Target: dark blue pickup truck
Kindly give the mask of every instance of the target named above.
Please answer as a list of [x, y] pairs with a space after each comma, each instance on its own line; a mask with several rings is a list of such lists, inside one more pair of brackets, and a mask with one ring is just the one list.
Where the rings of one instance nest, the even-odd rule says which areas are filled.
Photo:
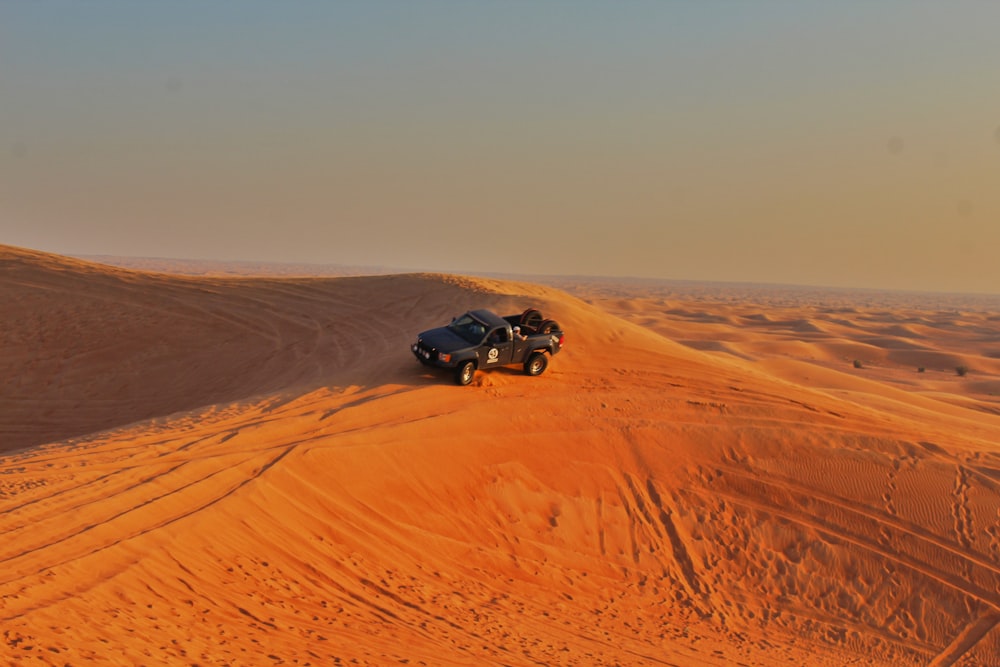
[[554, 320], [544, 319], [538, 310], [531, 308], [520, 314], [501, 317], [488, 310], [473, 310], [453, 319], [450, 325], [421, 332], [410, 349], [421, 364], [453, 370], [456, 383], [464, 386], [471, 383], [477, 370], [522, 363], [526, 374], [536, 376], [544, 372], [548, 364], [548, 357], [561, 351], [564, 341], [564, 333]]

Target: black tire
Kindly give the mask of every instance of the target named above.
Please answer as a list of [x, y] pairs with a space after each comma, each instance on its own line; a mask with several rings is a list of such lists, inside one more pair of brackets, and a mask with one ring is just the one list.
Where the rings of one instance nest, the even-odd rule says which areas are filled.
[[541, 312], [538, 309], [530, 308], [523, 312], [520, 318], [520, 326], [533, 330], [536, 330], [538, 326], [543, 320]]
[[471, 384], [474, 378], [476, 369], [473, 361], [467, 361], [459, 364], [455, 371], [455, 380], [458, 385], [465, 386]]
[[540, 352], [536, 352], [531, 354], [524, 364], [524, 371], [527, 375], [536, 376], [540, 375], [546, 370], [548, 361], [546, 355]]
[[549, 334], [560, 329], [559, 325], [556, 321], [552, 320], [544, 320], [538, 325], [537, 329], [537, 333], [542, 334]]

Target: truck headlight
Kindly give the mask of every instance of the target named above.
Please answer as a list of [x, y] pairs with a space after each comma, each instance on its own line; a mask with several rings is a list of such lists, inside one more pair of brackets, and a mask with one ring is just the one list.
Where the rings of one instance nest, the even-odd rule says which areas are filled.
[[450, 354], [443, 353], [439, 353], [438, 356], [439, 361], [446, 363], [450, 362], [452, 355]]

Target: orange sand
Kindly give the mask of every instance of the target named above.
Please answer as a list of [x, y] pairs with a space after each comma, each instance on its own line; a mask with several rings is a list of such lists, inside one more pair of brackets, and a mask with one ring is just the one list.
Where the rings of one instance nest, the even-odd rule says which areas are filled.
[[[99, 664], [746, 665], [987, 665], [1000, 663], [1000, 339], [996, 312], [923, 310], [908, 304], [823, 308], [771, 300], [670, 299], [646, 293], [582, 286], [575, 293], [524, 283], [435, 275], [310, 278], [181, 277], [124, 270], [0, 245], [0, 619], [0, 661], [12, 664]], [[509, 369], [480, 374], [472, 387], [458, 387], [418, 366], [407, 348], [416, 333], [473, 306], [514, 313], [530, 305], [561, 321], [568, 345], [539, 379]]]

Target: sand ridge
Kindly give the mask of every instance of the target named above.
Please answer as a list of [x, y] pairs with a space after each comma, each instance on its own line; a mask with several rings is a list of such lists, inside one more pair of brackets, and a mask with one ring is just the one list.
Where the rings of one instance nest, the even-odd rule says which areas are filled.
[[[852, 343], [891, 353], [893, 346], [858, 342], [824, 318], [794, 310], [761, 312], [759, 333], [746, 325], [748, 315], [710, 303], [691, 318], [677, 317], [687, 304], [648, 303], [632, 295], [614, 306], [585, 302], [553, 288], [489, 279], [427, 275], [310, 279], [183, 278], [116, 269], [5, 247], [0, 254], [0, 292], [15, 308], [4, 313], [4, 364], [14, 374], [1, 395], [6, 453], [0, 461], [0, 616], [5, 630], [0, 653], [14, 663], [191, 664], [667, 664], [994, 664], [1000, 654], [1000, 423], [988, 396], [944, 383], [908, 391], [893, 377], [862, 378], [841, 388], [827, 377], [798, 382], [798, 366], [839, 363], [833, 344]], [[529, 378], [512, 369], [480, 374], [472, 387], [458, 387], [418, 366], [405, 348], [416, 332], [474, 305], [515, 312], [527, 301], [558, 318], [567, 330], [567, 346], [542, 377]], [[938, 352], [948, 351], [933, 317], [924, 323], [883, 321], [878, 336], [916, 340]], [[710, 324], [739, 355], [672, 342], [699, 339]], [[993, 343], [980, 333], [987, 348], [952, 350], [978, 369]], [[959, 337], [969, 331], [965, 315], [950, 324]], [[810, 348], [824, 353], [808, 363], [797, 357]]]

